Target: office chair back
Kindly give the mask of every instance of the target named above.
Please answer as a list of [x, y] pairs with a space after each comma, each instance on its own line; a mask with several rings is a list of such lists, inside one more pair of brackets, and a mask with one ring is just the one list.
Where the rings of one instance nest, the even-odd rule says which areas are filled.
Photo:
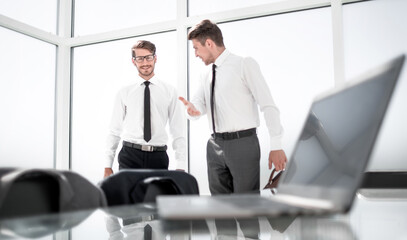
[[160, 195], [176, 195], [181, 194], [181, 192], [179, 188], [174, 181], [174, 180], [168, 177], [151, 177], [146, 179], [141, 183], [146, 185], [146, 188], [144, 196], [143, 202], [155, 202], [157, 196]]
[[58, 183], [54, 179], [49, 176], [39, 176], [37, 177], [31, 177], [23, 179], [19, 179], [13, 183], [13, 185], [5, 196], [2, 204], [0, 208], [0, 214], [1, 218], [8, 218], [16, 216], [30, 215], [34, 215], [48, 213], [55, 213], [59, 211], [58, 197], [59, 191]]
[[199, 195], [199, 190], [196, 178], [187, 173], [181, 171], [163, 170], [141, 169], [126, 169], [118, 172], [105, 179], [100, 183], [100, 187], [104, 192], [109, 206], [122, 205], [141, 203], [154, 203], [158, 195]]
[[9, 168], [5, 169], [0, 169], [0, 219], [63, 212], [101, 207], [106, 206], [106, 200], [102, 190], [79, 175], [69, 171], [60, 171], [52, 169], [22, 169]]

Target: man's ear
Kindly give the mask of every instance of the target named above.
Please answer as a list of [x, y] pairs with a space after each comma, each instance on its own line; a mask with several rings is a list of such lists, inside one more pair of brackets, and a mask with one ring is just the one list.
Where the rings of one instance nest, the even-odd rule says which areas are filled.
[[208, 48], [209, 46], [209, 48], [213, 46], [214, 42], [209, 38], [207, 40], [206, 38], [205, 44]]

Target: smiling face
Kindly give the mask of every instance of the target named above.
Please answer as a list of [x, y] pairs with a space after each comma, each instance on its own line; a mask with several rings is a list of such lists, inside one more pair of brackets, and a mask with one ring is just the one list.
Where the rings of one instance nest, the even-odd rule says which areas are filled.
[[[154, 54], [153, 53], [146, 49], [140, 48], [136, 48], [135, 50], [134, 48], [135, 58], [132, 59], [133, 63], [137, 68], [139, 72], [139, 76], [146, 80], [147, 80], [151, 79], [154, 75], [154, 71], [156, 60], [157, 62], [157, 57], [153, 55], [153, 59], [149, 60], [146, 56], [150, 56]], [[136, 58], [140, 58], [141, 57], [145, 57], [140, 61], [136, 61]]]
[[211, 44], [213, 44], [210, 39], [207, 39], [203, 45], [196, 39], [192, 39], [193, 49], [194, 47], [195, 52], [195, 56], [201, 58], [201, 59], [205, 64], [206, 65], [210, 65], [208, 64], [214, 63], [215, 59], [214, 55], [211, 50]]

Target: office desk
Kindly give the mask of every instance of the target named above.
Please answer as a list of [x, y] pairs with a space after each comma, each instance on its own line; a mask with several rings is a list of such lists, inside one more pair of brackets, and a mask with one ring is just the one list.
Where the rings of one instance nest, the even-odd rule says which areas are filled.
[[[63, 239], [70, 240], [97, 239], [144, 239], [144, 225], [149, 224], [152, 228], [152, 239], [255, 239], [255, 235], [262, 239], [381, 239], [407, 239], [407, 198], [391, 199], [385, 198], [370, 200], [358, 195], [350, 212], [346, 214], [340, 214], [329, 216], [311, 216], [271, 218], [263, 218], [240, 220], [238, 226], [233, 218], [220, 223], [224, 227], [218, 231], [219, 222], [212, 219], [197, 221], [187, 221], [177, 222], [160, 220], [156, 212], [155, 205], [149, 204], [117, 207], [113, 208], [40, 216], [28, 218], [10, 219], [0, 221], [0, 239]], [[231, 226], [229, 230], [227, 226]]]

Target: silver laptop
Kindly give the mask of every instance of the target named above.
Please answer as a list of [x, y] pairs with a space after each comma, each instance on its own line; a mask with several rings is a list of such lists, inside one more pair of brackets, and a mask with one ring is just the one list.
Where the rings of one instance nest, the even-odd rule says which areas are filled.
[[172, 219], [176, 220], [191, 219], [222, 218], [318, 214], [345, 212], [349, 210], [354, 200], [355, 194], [359, 187], [383, 119], [404, 62], [404, 54], [370, 71], [358, 80], [352, 81], [342, 88], [327, 93], [315, 99], [311, 107], [301, 133], [285, 171], [273, 196], [254, 194], [239, 194], [208, 196], [161, 196], [157, 198], [158, 213], [162, 219]]

